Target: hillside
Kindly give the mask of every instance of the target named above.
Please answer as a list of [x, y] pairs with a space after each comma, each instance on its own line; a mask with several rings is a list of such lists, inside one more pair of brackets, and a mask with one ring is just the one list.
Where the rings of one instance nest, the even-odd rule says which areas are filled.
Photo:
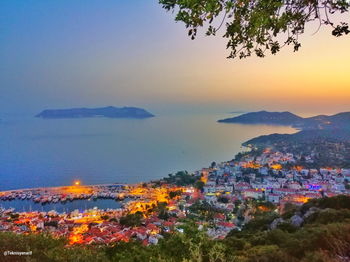
[[243, 114], [239, 116], [231, 118], [224, 119], [222, 120], [218, 120], [218, 122], [227, 123], [232, 123], [255, 124], [269, 124], [290, 125], [294, 125], [302, 122], [303, 118], [289, 112], [276, 112], [260, 111], [258, 112], [254, 112]]
[[343, 130], [329, 130], [306, 130], [300, 131], [294, 134], [277, 134], [263, 135], [249, 140], [243, 143], [244, 146], [250, 145], [259, 146], [270, 146], [277, 143], [284, 142], [288, 142], [303, 143], [305, 142], [316, 143], [324, 140], [337, 142], [350, 141], [350, 130], [345, 129]]
[[309, 129], [350, 129], [350, 112], [344, 112], [329, 116], [325, 115], [320, 115], [312, 117], [305, 118], [301, 117], [289, 112], [276, 112], [260, 111], [258, 112], [253, 112], [240, 115], [240, 116], [218, 120], [218, 122], [225, 123], [257, 124], [266, 124], [283, 125], [287, 125], [302, 129], [304, 130]]
[[242, 144], [245, 146], [263, 149], [270, 147], [278, 151], [291, 153], [302, 156], [313, 156], [314, 161], [310, 162], [306, 162], [302, 160], [295, 164], [311, 168], [321, 168], [327, 166], [341, 168], [350, 168], [350, 129], [340, 129], [336, 130], [332, 129], [324, 129], [322, 130], [305, 130], [292, 134], [275, 134], [260, 136], [249, 140]]

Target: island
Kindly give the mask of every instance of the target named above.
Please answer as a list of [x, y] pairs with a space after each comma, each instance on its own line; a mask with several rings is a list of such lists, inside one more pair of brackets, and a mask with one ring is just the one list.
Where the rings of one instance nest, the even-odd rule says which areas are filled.
[[154, 115], [144, 109], [135, 107], [122, 107], [106, 106], [108, 107], [94, 108], [82, 108], [60, 109], [48, 109], [43, 111], [35, 116], [36, 117], [47, 119], [68, 118], [86, 118], [96, 117], [119, 118], [129, 118], [142, 119], [147, 118], [154, 117]]

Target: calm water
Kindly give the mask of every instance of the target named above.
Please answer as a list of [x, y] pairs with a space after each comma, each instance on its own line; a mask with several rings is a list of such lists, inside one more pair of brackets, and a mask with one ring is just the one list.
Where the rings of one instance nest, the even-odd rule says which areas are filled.
[[184, 115], [158, 116], [154, 118], [142, 120], [97, 118], [93, 119], [69, 119], [43, 120], [32, 117], [28, 118], [11, 118], [1, 117], [0, 128], [0, 190], [44, 186], [70, 185], [74, 179], [80, 179], [86, 184], [112, 183], [116, 182], [129, 183], [144, 181], [163, 177], [172, 172], [183, 170], [193, 171], [208, 166], [213, 160], [218, 162], [232, 159], [236, 153], [242, 150], [241, 143], [256, 136], [274, 133], [291, 133], [295, 132], [294, 128], [278, 126], [227, 124], [219, 123], [215, 121], [231, 115], [197, 115]]
[[36, 203], [30, 200], [22, 200], [4, 201], [0, 201], [0, 208], [6, 208], [4, 209], [13, 208], [18, 212], [37, 211], [47, 212], [53, 210], [54, 210], [60, 213], [65, 212], [67, 213], [76, 210], [82, 211], [96, 207], [100, 209], [108, 209], [106, 208], [115, 209], [120, 208], [122, 202], [118, 202], [114, 200], [110, 199], [99, 199], [95, 201], [91, 200], [75, 200], [71, 202], [61, 203], [52, 203], [43, 205], [40, 203]]

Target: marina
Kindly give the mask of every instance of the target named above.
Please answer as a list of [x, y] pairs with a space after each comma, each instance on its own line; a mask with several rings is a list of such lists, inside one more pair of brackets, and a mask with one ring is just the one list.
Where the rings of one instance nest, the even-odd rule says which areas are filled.
[[49, 211], [53, 210], [59, 212], [59, 213], [70, 212], [74, 210], [79, 210], [81, 211], [96, 207], [100, 209], [105, 209], [110, 208], [114, 209], [121, 208], [125, 202], [132, 198], [138, 198], [138, 196], [128, 194], [130, 186], [126, 186], [121, 184], [95, 185], [80, 185], [80, 181], [75, 181], [74, 185], [70, 186], [43, 188], [23, 189], [0, 192], [0, 208], [7, 209], [13, 209], [18, 212], [45, 211]]
[[166, 186], [159, 188], [149, 187], [145, 184], [126, 185], [122, 184], [88, 185], [81, 185], [80, 181], [76, 181], [72, 186], [68, 186], [44, 188], [22, 189], [0, 192], [0, 208], [4, 210], [9, 210], [17, 212], [30, 212], [35, 211], [42, 212], [55, 211], [59, 213], [68, 213], [77, 210], [80, 212], [93, 208], [97, 208], [101, 210], [114, 209], [124, 209], [138, 211], [142, 211], [146, 206], [160, 202], [167, 202], [167, 196], [170, 191], [182, 190], [180, 187]]

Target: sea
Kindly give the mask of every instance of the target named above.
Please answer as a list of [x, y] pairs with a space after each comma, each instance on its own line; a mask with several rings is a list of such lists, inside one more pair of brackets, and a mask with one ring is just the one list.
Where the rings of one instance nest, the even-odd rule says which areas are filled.
[[292, 133], [296, 132], [295, 128], [284, 126], [231, 124], [217, 122], [218, 119], [234, 116], [234, 114], [199, 114], [187, 114], [178, 114], [159, 115], [153, 118], [139, 119], [82, 118], [78, 119], [41, 119], [33, 117], [1, 117], [0, 128], [0, 191], [14, 189], [70, 185], [76, 180], [80, 180], [84, 184], [129, 183], [144, 182], [164, 177], [171, 173], [183, 170], [194, 171], [208, 166], [214, 161], [219, 162], [232, 159], [238, 152], [247, 150], [241, 146], [242, 142], [257, 136], [275, 133]]
[[[171, 173], [184, 170], [191, 172], [209, 166], [213, 161], [218, 162], [230, 160], [239, 152], [248, 150], [240, 145], [253, 137], [275, 133], [289, 134], [298, 131], [289, 126], [250, 125], [218, 123], [217, 120], [238, 115], [236, 114], [199, 113], [187, 114], [166, 114], [146, 119], [120, 119], [98, 118], [63, 119], [41, 119], [33, 117], [1, 117], [0, 128], [0, 191], [16, 189], [70, 185], [77, 179], [83, 184], [130, 183], [146, 182], [164, 177]], [[0, 208], [14, 208], [18, 211], [44, 211], [55, 210], [59, 212], [69, 212], [76, 209], [83, 210], [95, 207], [102, 208], [119, 208], [122, 203], [109, 199], [102, 199], [95, 201], [79, 200], [64, 204], [60, 203], [43, 205], [24, 200], [6, 201], [1, 201]]]

